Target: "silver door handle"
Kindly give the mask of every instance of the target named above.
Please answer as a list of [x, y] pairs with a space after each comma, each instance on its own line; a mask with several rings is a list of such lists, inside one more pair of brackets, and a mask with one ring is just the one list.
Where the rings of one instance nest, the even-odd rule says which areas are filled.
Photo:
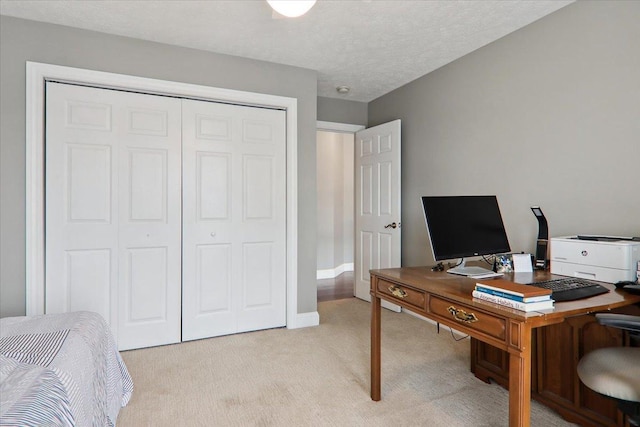
[[396, 222], [392, 222], [394, 223], [389, 224], [383, 227], [386, 229], [389, 228], [393, 228], [393, 229], [397, 228], [398, 224], [397, 226]]

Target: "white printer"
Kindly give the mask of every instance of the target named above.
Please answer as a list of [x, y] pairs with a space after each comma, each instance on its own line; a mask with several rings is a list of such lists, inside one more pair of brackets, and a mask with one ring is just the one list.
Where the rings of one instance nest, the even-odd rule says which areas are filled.
[[640, 257], [640, 242], [627, 237], [593, 236], [580, 236], [551, 237], [550, 249], [551, 253], [551, 265], [550, 270], [552, 274], [577, 277], [612, 283], [625, 280], [635, 281]]

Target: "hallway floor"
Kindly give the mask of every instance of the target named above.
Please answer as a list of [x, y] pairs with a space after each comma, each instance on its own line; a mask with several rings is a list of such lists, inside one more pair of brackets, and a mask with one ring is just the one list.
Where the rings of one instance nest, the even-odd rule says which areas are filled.
[[327, 279], [321, 279], [317, 280], [317, 302], [345, 299], [354, 297], [354, 272], [350, 271], [349, 272], [345, 272], [335, 278]]

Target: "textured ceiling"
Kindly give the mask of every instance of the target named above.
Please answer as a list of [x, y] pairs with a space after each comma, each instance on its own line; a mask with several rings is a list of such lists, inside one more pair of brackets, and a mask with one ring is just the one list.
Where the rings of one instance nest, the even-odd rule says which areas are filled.
[[[447, 1], [319, 0], [309, 13], [301, 18], [287, 19], [274, 14], [263, 0], [205, 1], [183, 1], [153, 0], [133, 1], [41, 0], [35, 1], [1, 0], [0, 14], [88, 29], [108, 33], [307, 68], [318, 71], [318, 95], [368, 102], [569, 4], [572, 0], [532, 1], [498, 0]], [[335, 88], [341, 85], [352, 87], [348, 95], [339, 95]]]

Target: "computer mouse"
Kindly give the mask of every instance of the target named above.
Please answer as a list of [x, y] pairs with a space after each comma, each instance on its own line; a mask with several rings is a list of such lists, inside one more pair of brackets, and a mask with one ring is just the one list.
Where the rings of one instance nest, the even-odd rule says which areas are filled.
[[630, 281], [630, 280], [628, 281], [620, 281], [616, 283], [615, 282], [615, 287], [619, 289], [629, 285], [637, 285], [638, 283], [634, 281]]
[[628, 292], [634, 294], [640, 294], [640, 284], [627, 284], [629, 285], [625, 285], [622, 289], [623, 291]]

